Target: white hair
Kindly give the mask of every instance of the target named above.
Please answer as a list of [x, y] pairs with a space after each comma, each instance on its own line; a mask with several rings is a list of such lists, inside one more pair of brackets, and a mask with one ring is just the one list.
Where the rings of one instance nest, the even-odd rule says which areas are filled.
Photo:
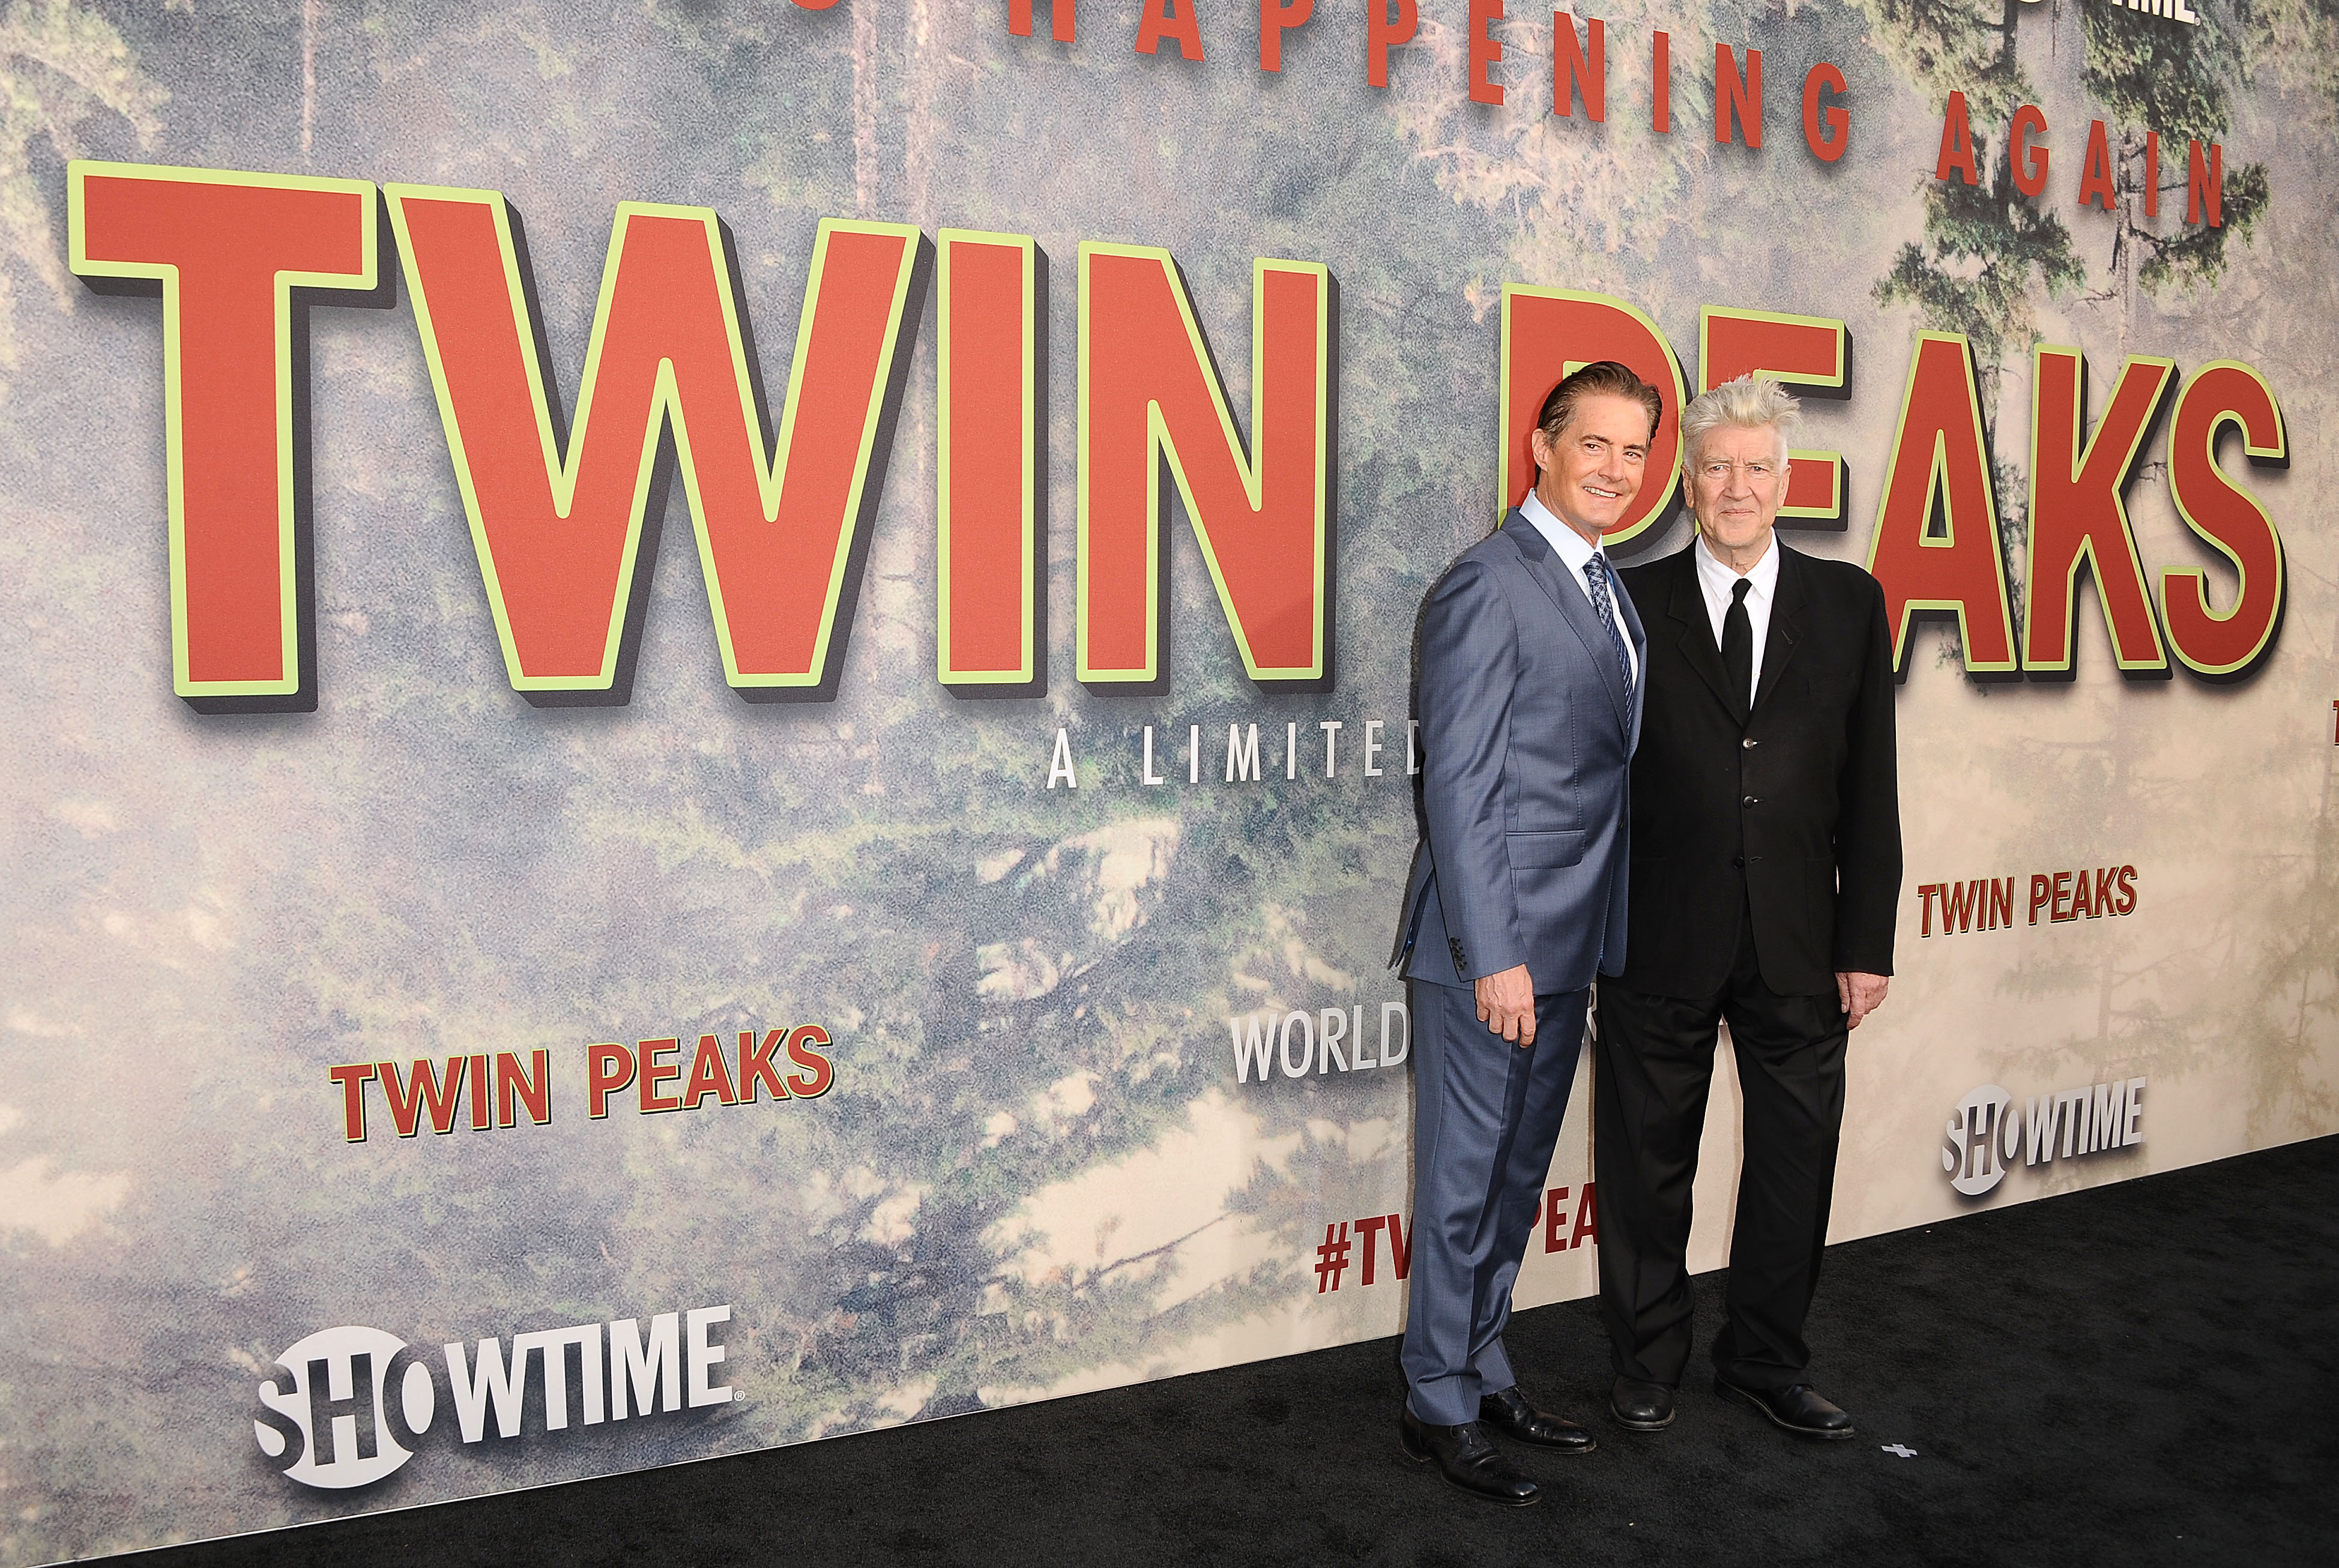
[[1773, 379], [1751, 373], [1719, 385], [1688, 403], [1681, 418], [1682, 460], [1685, 473], [1694, 477], [1703, 438], [1711, 431], [1726, 426], [1747, 429], [1771, 428], [1777, 433], [1781, 461], [1785, 462], [1789, 449], [1788, 432], [1800, 423], [1800, 401]]

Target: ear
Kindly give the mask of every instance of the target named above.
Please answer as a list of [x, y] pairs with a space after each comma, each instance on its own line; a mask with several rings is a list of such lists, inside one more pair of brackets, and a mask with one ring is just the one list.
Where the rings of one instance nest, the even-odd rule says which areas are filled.
[[1551, 441], [1539, 424], [1531, 430], [1530, 440], [1531, 452], [1539, 469], [1546, 470], [1553, 466], [1554, 457]]

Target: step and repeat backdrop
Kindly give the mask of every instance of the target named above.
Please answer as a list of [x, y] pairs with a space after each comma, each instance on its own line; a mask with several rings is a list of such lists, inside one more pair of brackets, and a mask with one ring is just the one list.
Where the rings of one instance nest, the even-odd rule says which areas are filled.
[[[33, 1563], [437, 1501], [956, 1415], [1396, 1332], [1410, 1259], [1409, 1011], [1387, 962], [1417, 816], [1410, 645], [1425, 590], [1527, 487], [1530, 411], [1572, 363], [1619, 356], [1665, 390], [1664, 464], [1683, 397], [1757, 369], [1805, 395], [1786, 537], [1875, 572], [1893, 610], [1908, 868], [1891, 1000], [1857, 1036], [1833, 1234], [1847, 1239], [2339, 1130], [2339, 593], [2330, 527], [2339, 25], [2328, 0], [1831, 0], [1781, 8], [1625, 0], [1556, 14], [1513, 0], [769, 0], [763, 4], [17, 0], [0, 18], [0, 1563]], [[1600, 1217], [1581, 1084], [1519, 1290], [1530, 1305], [1590, 1294]], [[1732, 1095], [1716, 1098], [1695, 1260], [1721, 1261], [1736, 1149]], [[1654, 481], [1611, 547], [1642, 560], [1685, 543], [1677, 490]]]

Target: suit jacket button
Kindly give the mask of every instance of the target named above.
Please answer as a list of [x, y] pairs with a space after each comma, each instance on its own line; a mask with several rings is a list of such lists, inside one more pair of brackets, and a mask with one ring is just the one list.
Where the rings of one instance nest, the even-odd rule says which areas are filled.
[[1746, 863], [1743, 856], [1733, 856], [1732, 863], [1734, 867], [1742, 869]]
[[1748, 795], [1743, 798], [1742, 805], [1747, 808], [1751, 808], [1759, 804], [1758, 797]]
[[1742, 748], [1752, 750], [1759, 743], [1754, 739], [1750, 737], [1742, 739]]

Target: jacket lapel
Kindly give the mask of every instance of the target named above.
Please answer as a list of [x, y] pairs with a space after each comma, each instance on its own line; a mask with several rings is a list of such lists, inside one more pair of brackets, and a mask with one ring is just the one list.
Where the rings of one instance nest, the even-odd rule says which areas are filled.
[[[1601, 624], [1585, 593], [1566, 580], [1554, 550], [1520, 510], [1513, 508], [1502, 530], [1517, 549], [1528, 573], [1584, 646], [1602, 677], [1622, 726], [1631, 729], [1631, 700], [1608, 634]], [[1612, 602], [1624, 597], [1620, 592], [1612, 594]]]
[[1699, 584], [1694, 553], [1697, 547], [1694, 537], [1689, 547], [1673, 558], [1677, 562], [1668, 604], [1668, 616], [1680, 623], [1679, 646], [1687, 663], [1706, 684], [1715, 698], [1734, 719], [1738, 705], [1732, 699], [1712, 632], [1710, 614]]
[[1758, 674], [1753, 710], [1758, 711], [1771, 695], [1793, 656], [1800, 637], [1799, 616], [1806, 598], [1804, 559], [1775, 540], [1772, 547], [1780, 552], [1779, 571], [1765, 645], [1762, 667]]

